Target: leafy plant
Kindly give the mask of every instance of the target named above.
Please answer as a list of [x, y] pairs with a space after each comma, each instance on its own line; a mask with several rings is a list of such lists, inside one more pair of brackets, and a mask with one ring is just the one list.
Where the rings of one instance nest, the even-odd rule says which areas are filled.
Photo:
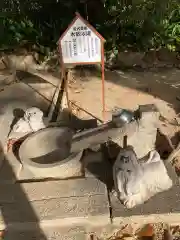
[[139, 50], [157, 49], [163, 47], [167, 48], [173, 51], [180, 51], [180, 4], [179, 0], [166, 0], [162, 1], [158, 0], [98, 0], [94, 1], [90, 0], [86, 1], [72, 0], [53, 0], [49, 1], [43, 0], [2, 0], [2, 11], [0, 17], [0, 27], [1, 31], [0, 44], [0, 48], [13, 48], [27, 42], [32, 46], [36, 45], [36, 49], [45, 55], [49, 55], [56, 47], [56, 43], [61, 34], [72, 20], [76, 11], [79, 11], [84, 17], [89, 14], [89, 20], [106, 39], [106, 52], [113, 51], [114, 55], [117, 55], [119, 51], [124, 49]]

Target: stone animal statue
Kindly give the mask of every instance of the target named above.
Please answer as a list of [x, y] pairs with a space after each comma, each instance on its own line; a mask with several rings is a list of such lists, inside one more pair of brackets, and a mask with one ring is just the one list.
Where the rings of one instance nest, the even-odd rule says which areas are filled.
[[114, 164], [113, 169], [113, 174], [115, 189], [117, 193], [119, 200], [128, 208], [132, 208], [138, 205], [143, 203], [156, 194], [171, 188], [172, 182], [167, 173], [167, 171], [162, 160], [161, 160], [159, 155], [157, 151], [151, 151], [145, 158], [140, 161], [138, 161], [137, 157], [134, 151], [130, 146], [121, 150]]

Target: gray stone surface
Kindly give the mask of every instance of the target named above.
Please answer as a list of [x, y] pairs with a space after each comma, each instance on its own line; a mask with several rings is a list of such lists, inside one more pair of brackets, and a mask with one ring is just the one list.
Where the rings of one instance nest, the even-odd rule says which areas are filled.
[[169, 175], [173, 181], [174, 184], [172, 188], [167, 191], [158, 194], [153, 197], [145, 203], [136, 207], [132, 209], [126, 209], [119, 201], [114, 194], [110, 194], [110, 202], [112, 209], [112, 213], [113, 221], [117, 223], [120, 219], [127, 218], [131, 218], [133, 222], [133, 217], [137, 217], [141, 218], [141, 216], [146, 216], [159, 214], [160, 215], [172, 214], [174, 213], [179, 214], [180, 212], [180, 187], [178, 181], [178, 179], [172, 167], [169, 163], [165, 163]]
[[[105, 195], [107, 194], [106, 187], [102, 182], [97, 179], [87, 179], [81, 178], [83, 179], [73, 179], [57, 181], [51, 181], [35, 183], [25, 183], [21, 184], [21, 186], [28, 197], [29, 200], [32, 201], [45, 199], [52, 198], [76, 197], [81, 197], [95, 195]], [[43, 190], [46, 189], [46, 191]]]
[[83, 164], [86, 178], [92, 178], [93, 181], [93, 178], [97, 178], [98, 179], [106, 185], [109, 189], [112, 188], [113, 183], [112, 170], [112, 166], [111, 164], [101, 151], [98, 152], [88, 151], [87, 152], [83, 158], [82, 159]]
[[64, 164], [46, 168], [38, 168], [26, 165], [23, 166], [17, 177], [18, 180], [37, 179], [43, 179], [52, 178], [65, 179], [73, 177], [80, 177], [83, 175], [82, 171], [82, 167], [80, 159], [81, 159], [82, 153], [83, 152], [79, 152], [73, 159], [66, 163], [64, 163]]
[[132, 145], [133, 146], [138, 158], [141, 158], [148, 154], [148, 152], [154, 149], [156, 140], [157, 130], [159, 119], [159, 113], [157, 109], [156, 109], [154, 105], [143, 105], [145, 106], [140, 106], [139, 111], [140, 112], [139, 129], [136, 135], [133, 136], [128, 139], [128, 145]]
[[[29, 136], [25, 140], [21, 145], [19, 151], [19, 155], [23, 165], [28, 165], [39, 168], [44, 168], [56, 166], [61, 164], [61, 162], [66, 162], [64, 159], [68, 157], [70, 153], [71, 144], [73, 133], [73, 132], [70, 128], [66, 127], [48, 127], [50, 128], [46, 128], [34, 133]], [[31, 148], [33, 148], [33, 151], [31, 151]]]
[[174, 186], [174, 187], [166, 192], [161, 193], [153, 197], [146, 203], [130, 210], [124, 208], [121, 204], [116, 198], [115, 196], [111, 197], [112, 213], [114, 222], [119, 221], [117, 220], [125, 218], [130, 218], [131, 216], [132, 220], [134, 216], [139, 216], [140, 219], [142, 215], [143, 216], [146, 216], [155, 214], [166, 215], [164, 214], [180, 213], [180, 207], [179, 202], [180, 196], [179, 194], [180, 190], [179, 186]]
[[23, 167], [17, 179], [31, 179], [33, 174], [33, 179], [46, 178], [58, 178], [62, 179], [72, 177], [82, 176], [81, 168], [82, 169], [80, 160], [82, 155], [82, 152], [73, 153], [69, 155], [71, 145], [72, 135], [73, 133], [71, 129], [65, 127], [59, 128], [51, 127], [53, 128], [47, 128], [37, 132], [28, 137], [21, 145], [19, 151], [19, 158], [22, 163]]
[[81, 224], [77, 224], [76, 226], [72, 225], [72, 226], [65, 227], [57, 226], [55, 223], [53, 226], [43, 227], [34, 226], [26, 229], [22, 226], [21, 228], [15, 229], [8, 228], [5, 232], [4, 234], [4, 238], [8, 240], [25, 240], [23, 239], [32, 240], [46, 240], [81, 240], [102, 239], [109, 239], [113, 234], [119, 230], [119, 227], [109, 224], [105, 225], [97, 224], [97, 222], [94, 222], [94, 224], [86, 225], [82, 226]]
[[[127, 134], [127, 144], [133, 146], [134, 149], [138, 158], [143, 158], [146, 154], [147, 156], [148, 152], [154, 149], [156, 140], [157, 130], [159, 118], [159, 113], [155, 106], [153, 105], [143, 105], [139, 107], [140, 120], [139, 118], [138, 123], [138, 127], [136, 131], [133, 135], [129, 136]], [[116, 138], [118, 139], [113, 139], [113, 141], [121, 146], [123, 146], [123, 142], [122, 138]]]
[[107, 194], [106, 187], [102, 182], [97, 179], [93, 178], [92, 179], [88, 178], [87, 179], [81, 178], [83, 179], [74, 179], [54, 181], [36, 182], [25, 183], [7, 184], [5, 185], [1, 183], [0, 186], [1, 192], [0, 199], [0, 203], [4, 202], [5, 203], [11, 203], [16, 201], [17, 200], [22, 198], [22, 195], [18, 192], [20, 192], [20, 189], [26, 194], [28, 201], [37, 201], [42, 200], [59, 198], [78, 197], [88, 196], [95, 195], [105, 195]]
[[123, 127], [116, 127], [114, 123], [110, 122], [108, 122], [102, 125], [98, 126], [98, 128], [91, 129], [78, 133], [73, 136], [73, 139], [71, 147], [71, 151], [74, 152], [78, 151], [95, 146], [100, 144], [104, 144], [106, 142], [110, 139], [117, 139], [123, 141], [124, 137], [124, 136], [128, 135], [129, 136], [133, 135], [137, 131], [138, 127], [137, 121], [134, 121], [128, 124], [124, 124]]
[[27, 231], [23, 231], [23, 229], [20, 231], [7, 230], [7, 232], [5, 232], [4, 237], [7, 240], [51, 240], [86, 240], [87, 238], [86, 231], [84, 227], [76, 227], [66, 228], [54, 227], [50, 227], [52, 228], [47, 228], [43, 230], [39, 229], [36, 229]]
[[105, 185], [98, 180], [89, 178], [90, 179], [76, 179], [72, 180], [43, 182], [17, 184], [1, 184], [0, 186], [2, 190], [0, 198], [1, 209], [0, 224], [23, 223], [30, 223], [32, 222], [37, 223], [41, 221], [62, 219], [61, 224], [66, 221], [67, 224], [71, 224], [73, 220], [75, 223], [80, 218], [90, 219], [94, 217], [100, 217], [102, 221], [109, 222], [109, 207], [108, 196]]
[[93, 217], [100, 216], [102, 221], [108, 223], [109, 221], [109, 205], [107, 196], [103, 195], [91, 195], [93, 196], [74, 197], [50, 199], [38, 201], [34, 201], [30, 203], [23, 201], [17, 201], [13, 203], [6, 203], [1, 206], [0, 224], [4, 224], [18, 222], [22, 223], [23, 222], [36, 222], [48, 220], [54, 220], [59, 219], [68, 220], [70, 225], [72, 220], [75, 224], [79, 218], [86, 218], [84, 219], [90, 218], [93, 222]]
[[29, 169], [27, 168], [29, 167], [22, 167], [21, 170], [20, 170], [18, 175], [16, 179], [18, 180], [16, 181], [23, 180], [21, 181], [26, 180], [24, 181], [28, 180], [26, 181], [30, 180], [34, 181], [34, 180], [38, 181], [36, 180], [46, 179], [43, 177], [42, 179], [42, 176], [38, 176], [38, 177], [32, 173], [34, 172]]
[[10, 151], [5, 155], [4, 156], [4, 160], [0, 169], [0, 183], [16, 182], [16, 181], [18, 178], [20, 172], [22, 168], [22, 166], [21, 164], [15, 156], [12, 151]]
[[103, 173], [108, 170], [106, 169], [102, 169], [103, 161], [102, 157], [103, 157], [101, 152], [97, 152], [89, 151], [85, 153], [85, 155], [82, 160], [85, 172], [85, 176], [88, 177], [98, 177], [101, 173], [98, 174], [98, 172], [102, 172]]

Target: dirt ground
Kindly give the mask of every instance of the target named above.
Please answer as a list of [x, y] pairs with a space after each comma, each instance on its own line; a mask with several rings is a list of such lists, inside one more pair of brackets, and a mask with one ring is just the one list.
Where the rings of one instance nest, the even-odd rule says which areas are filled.
[[[176, 97], [180, 97], [180, 69], [175, 68], [164, 69], [156, 69], [147, 71], [128, 70], [130, 71], [115, 70], [113, 71], [105, 70], [105, 100], [106, 120], [110, 119], [113, 108], [123, 108], [133, 110], [137, 109], [139, 105], [150, 104], [155, 104], [159, 109], [161, 116], [160, 128], [162, 132], [170, 137], [175, 144], [179, 141], [180, 119], [180, 101], [178, 101]], [[102, 89], [101, 72], [93, 67], [84, 68], [80, 67], [78, 68], [69, 70], [69, 99], [77, 105], [91, 113], [102, 120]], [[59, 74], [57, 71], [56, 82], [47, 76], [45, 80], [33, 75], [29, 76], [25, 76], [18, 79], [37, 92], [47, 100], [51, 100], [54, 91], [59, 79]], [[0, 91], [8, 86], [12, 83], [11, 79], [7, 81], [8, 76], [6, 77], [3, 72], [0, 72]], [[89, 115], [73, 106], [74, 113], [81, 118], [90, 118]]]
[[[113, 71], [105, 71], [105, 93], [106, 115], [106, 120], [110, 119], [112, 110], [117, 107], [134, 110], [138, 108], [139, 105], [150, 104], [155, 104], [159, 109], [161, 116], [161, 130], [167, 135], [172, 138], [180, 129], [178, 113], [180, 112], [180, 101], [176, 100], [178, 96], [180, 96], [180, 69], [162, 69], [164, 70], [144, 71], [130, 71], [124, 72], [119, 70]], [[101, 74], [94, 71], [85, 69], [77, 69], [79, 71], [71, 70], [69, 80], [70, 78], [69, 99], [71, 100], [81, 107], [98, 117], [102, 119], [102, 91]], [[79, 116], [87, 117], [89, 116], [81, 111], [78, 111]]]
[[114, 233], [113, 236], [106, 240], [143, 240], [147, 239], [152, 240], [176, 240], [180, 239], [180, 228], [178, 225], [172, 226], [167, 225], [169, 224], [163, 223], [157, 223], [155, 224], [147, 224], [139, 226], [137, 225], [139, 224], [132, 224], [123, 226], [120, 230]]

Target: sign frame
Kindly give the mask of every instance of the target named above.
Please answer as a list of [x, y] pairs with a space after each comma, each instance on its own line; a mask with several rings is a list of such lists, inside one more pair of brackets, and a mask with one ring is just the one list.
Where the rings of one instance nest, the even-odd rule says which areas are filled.
[[[100, 35], [102, 34], [98, 33], [96, 29], [86, 20], [77, 12], [75, 17], [64, 32], [59, 39], [57, 45], [58, 43], [58, 48], [60, 56], [60, 63], [62, 71], [62, 79], [63, 77], [64, 79], [66, 66], [71, 65], [92, 65], [101, 64], [101, 69], [102, 87], [102, 116], [104, 121], [105, 119], [105, 72], [105, 66], [104, 51], [104, 47], [105, 39]], [[86, 62], [78, 62], [68, 63], [64, 63], [63, 59], [62, 48], [61, 42], [68, 32], [73, 25], [77, 20], [78, 19], [79, 19], [100, 39], [100, 41], [101, 47], [100, 45], [101, 53], [101, 61], [95, 62], [90, 62], [92, 61]], [[66, 83], [66, 87], [68, 84], [69, 83]], [[66, 94], [68, 94], [67, 92], [66, 90]], [[66, 80], [67, 82], [67, 79]]]

